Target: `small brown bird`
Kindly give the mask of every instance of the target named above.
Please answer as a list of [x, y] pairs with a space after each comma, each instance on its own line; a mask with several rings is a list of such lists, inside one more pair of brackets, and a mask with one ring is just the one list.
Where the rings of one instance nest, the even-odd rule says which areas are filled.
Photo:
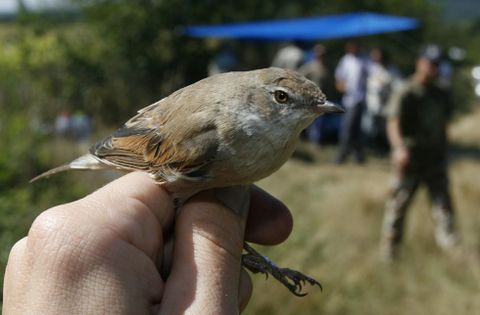
[[[268, 68], [253, 71], [224, 73], [209, 77], [176, 91], [167, 97], [143, 109], [110, 136], [92, 146], [88, 153], [63, 166], [58, 167], [35, 177], [32, 181], [63, 171], [73, 169], [118, 169], [130, 171], [139, 170], [149, 174], [176, 197], [183, 200], [202, 190], [211, 188], [250, 184], [269, 175], [281, 167], [293, 153], [300, 132], [318, 116], [325, 113], [344, 112], [341, 108], [327, 101], [325, 96], [315, 84], [293, 71], [276, 68]], [[245, 244], [247, 253], [243, 260], [245, 266], [255, 272], [270, 273], [297, 295], [301, 295], [302, 283], [319, 284], [314, 280], [294, 270], [279, 268]]]

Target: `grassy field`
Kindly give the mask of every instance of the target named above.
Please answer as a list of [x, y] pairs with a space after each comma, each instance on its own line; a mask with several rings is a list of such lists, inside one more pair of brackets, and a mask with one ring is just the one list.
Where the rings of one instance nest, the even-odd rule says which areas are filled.
[[285, 243], [275, 248], [259, 248], [279, 264], [303, 271], [321, 281], [324, 287], [324, 292], [312, 287], [309, 296], [297, 299], [279, 284], [270, 279], [265, 281], [262, 276], [254, 276], [254, 294], [245, 314], [347, 314], [424, 315], [479, 314], [480, 305], [480, 190], [478, 182], [480, 174], [480, 109], [456, 121], [451, 130], [452, 142], [451, 186], [458, 217], [458, 226], [462, 241], [461, 253], [453, 257], [447, 256], [436, 247], [433, 236], [433, 222], [431, 217], [429, 201], [423, 188], [419, 191], [409, 211], [402, 259], [393, 264], [385, 264], [379, 257], [379, 238], [385, 200], [388, 193], [390, 176], [388, 160], [382, 159], [372, 159], [364, 166], [353, 165], [335, 166], [331, 163], [333, 148], [327, 148], [315, 154], [315, 163], [308, 164], [295, 159], [290, 161], [277, 173], [261, 182], [261, 186], [285, 202], [293, 211], [295, 223], [292, 235]]

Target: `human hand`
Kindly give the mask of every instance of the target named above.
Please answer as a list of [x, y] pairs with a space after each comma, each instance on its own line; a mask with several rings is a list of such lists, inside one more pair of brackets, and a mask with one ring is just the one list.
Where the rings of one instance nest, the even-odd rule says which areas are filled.
[[[5, 275], [3, 309], [6, 314], [152, 314], [236, 314], [246, 306], [252, 290], [249, 275], [239, 266], [244, 237], [249, 241], [270, 245], [283, 241], [289, 234], [292, 226], [291, 215], [285, 206], [258, 188], [253, 187], [250, 196], [250, 212], [246, 223], [246, 209], [227, 209], [224, 204], [234, 207], [230, 202], [213, 190], [200, 193], [187, 202], [173, 222], [174, 212], [171, 196], [146, 175], [141, 173], [131, 173], [109, 184], [83, 199], [55, 207], [44, 212], [35, 220], [27, 237], [18, 242], [11, 251]], [[175, 240], [173, 247], [172, 268], [168, 278], [163, 279], [158, 271], [155, 261], [166, 254], [165, 241], [168, 231], [173, 231]], [[248, 203], [243, 203], [243, 208], [248, 207]]]
[[402, 146], [398, 146], [393, 149], [392, 156], [393, 162], [396, 169], [400, 174], [403, 174], [410, 160], [410, 155], [409, 151], [406, 147]]

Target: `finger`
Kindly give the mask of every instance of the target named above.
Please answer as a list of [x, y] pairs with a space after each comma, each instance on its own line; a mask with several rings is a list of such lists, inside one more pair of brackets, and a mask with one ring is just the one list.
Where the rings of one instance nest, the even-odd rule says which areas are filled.
[[241, 313], [246, 307], [251, 297], [253, 288], [252, 282], [251, 278], [249, 274], [246, 270], [242, 268], [241, 271], [239, 286], [239, 295], [238, 299], [239, 303], [239, 309]]
[[3, 303], [4, 307], [3, 311], [6, 313], [13, 313], [13, 310], [7, 308], [13, 305], [22, 305], [18, 303], [23, 299], [24, 292], [19, 288], [22, 288], [25, 281], [28, 281], [27, 275], [29, 274], [29, 270], [24, 267], [24, 260], [27, 238], [25, 237], [16, 243], [13, 247], [9, 255], [8, 261], [5, 272], [4, 282]]
[[283, 203], [260, 188], [256, 186], [252, 186], [251, 193], [251, 204], [246, 226], [245, 237], [247, 241], [267, 245], [274, 245], [282, 242], [288, 237], [291, 232], [293, 224], [293, 218], [288, 208]]
[[[172, 272], [166, 283], [160, 314], [231, 314], [238, 313], [239, 301], [240, 262], [243, 245], [245, 218], [249, 205], [249, 192], [244, 189], [240, 192], [239, 187], [222, 189], [222, 194], [217, 194], [218, 190], [212, 190], [200, 193], [185, 204], [177, 218]], [[227, 190], [231, 191], [230, 195], [226, 194]], [[232, 209], [228, 208], [224, 205], [229, 205]]]
[[91, 218], [94, 217], [97, 225], [103, 226], [103, 228], [116, 234], [117, 238], [128, 242], [152, 258], [157, 257], [159, 247], [162, 240], [162, 231], [172, 222], [174, 214], [174, 208], [171, 195], [146, 174], [137, 172], [128, 174], [122, 177], [80, 200], [67, 205], [87, 214], [85, 218], [92, 222]]

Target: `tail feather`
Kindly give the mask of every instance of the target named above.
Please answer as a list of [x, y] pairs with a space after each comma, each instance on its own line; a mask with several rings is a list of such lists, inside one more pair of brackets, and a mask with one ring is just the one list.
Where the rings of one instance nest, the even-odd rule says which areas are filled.
[[31, 183], [40, 179], [48, 177], [57, 173], [73, 169], [81, 170], [85, 170], [102, 169], [110, 167], [101, 162], [91, 154], [86, 154], [69, 163], [52, 169], [41, 174], [33, 178], [29, 182]]

